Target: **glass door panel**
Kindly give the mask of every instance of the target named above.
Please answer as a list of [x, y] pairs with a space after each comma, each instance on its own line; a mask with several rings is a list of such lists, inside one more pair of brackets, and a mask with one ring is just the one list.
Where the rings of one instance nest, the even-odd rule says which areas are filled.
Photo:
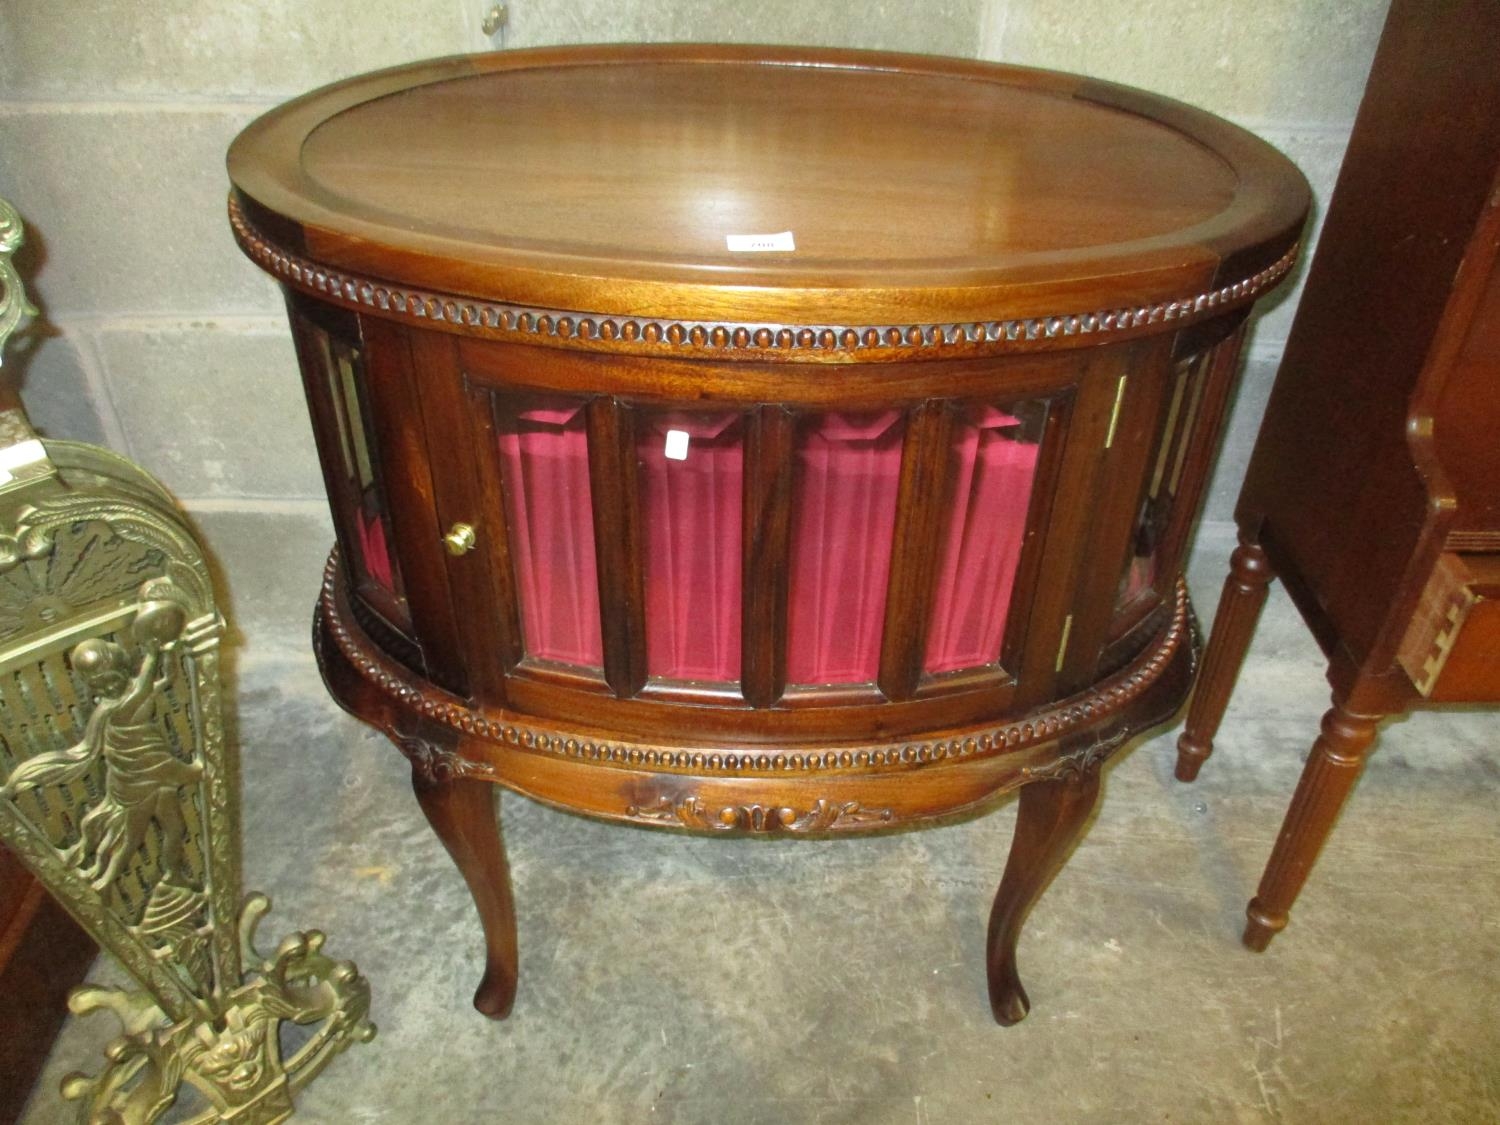
[[948, 530], [939, 567], [924, 664], [929, 674], [993, 664], [999, 660], [1029, 515], [1046, 408], [1045, 402], [1031, 401], [1003, 407], [970, 404], [954, 428], [951, 450], [954, 481]]
[[1205, 383], [1206, 357], [1199, 356], [1182, 361], [1175, 368], [1158, 440], [1140, 505], [1131, 542], [1131, 553], [1119, 586], [1116, 606], [1125, 609], [1155, 590], [1160, 574], [1160, 548], [1169, 527]]
[[508, 397], [497, 400], [497, 433], [507, 511], [507, 524], [526, 654], [536, 659], [597, 669], [603, 664], [585, 402], [556, 396]]
[[879, 412], [821, 414], [804, 419], [798, 433], [791, 538], [787, 670], [790, 684], [868, 683], [877, 680], [901, 466], [904, 418], [897, 410]]
[[665, 679], [722, 682], [739, 681], [741, 662], [742, 517], [744, 465], [744, 422], [739, 412], [642, 412], [637, 419], [638, 486], [644, 527], [644, 575], [648, 675]]
[[314, 412], [327, 418], [335, 432], [336, 453], [331, 466], [325, 465], [331, 500], [353, 583], [364, 599], [392, 624], [405, 629], [409, 624], [400, 574], [393, 552], [389, 516], [367, 404], [366, 373], [361, 348], [304, 317], [297, 318], [305, 348], [311, 351], [308, 389], [323, 402], [314, 404]]

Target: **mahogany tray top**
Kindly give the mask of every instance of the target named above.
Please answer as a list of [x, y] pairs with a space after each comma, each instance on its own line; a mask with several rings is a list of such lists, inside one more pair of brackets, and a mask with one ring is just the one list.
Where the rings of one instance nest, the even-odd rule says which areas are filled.
[[[276, 240], [322, 264], [399, 283], [519, 305], [636, 317], [819, 324], [988, 320], [1088, 313], [1118, 305], [1194, 300], [1221, 282], [1247, 280], [1290, 247], [1307, 207], [1299, 174], [1270, 146], [1208, 113], [1127, 88], [1073, 76], [937, 58], [790, 49], [673, 46], [524, 52], [446, 59], [388, 70], [315, 91], [261, 117], [231, 147], [228, 167], [239, 198], [277, 216]], [[725, 234], [793, 231], [795, 253], [730, 253]]]
[[391, 735], [413, 761], [419, 798], [473, 888], [488, 940], [480, 1009], [504, 1015], [514, 992], [514, 921], [489, 782], [608, 819], [696, 830], [820, 832], [882, 828], [978, 806], [1024, 784], [1016, 844], [992, 920], [989, 979], [996, 1017], [1010, 1023], [1027, 1009], [1012, 960], [1022, 918], [1088, 819], [1101, 760], [1133, 734], [1171, 715], [1186, 695], [1197, 648], [1180, 567], [1230, 393], [1248, 308], [1291, 270], [1310, 197], [1301, 174], [1273, 148], [1212, 115], [1157, 96], [1081, 77], [952, 59], [833, 50], [675, 45], [552, 49], [434, 60], [351, 79], [300, 97], [252, 123], [230, 147], [231, 220], [242, 249], [284, 285], [338, 534], [315, 630], [325, 679], [343, 705]]

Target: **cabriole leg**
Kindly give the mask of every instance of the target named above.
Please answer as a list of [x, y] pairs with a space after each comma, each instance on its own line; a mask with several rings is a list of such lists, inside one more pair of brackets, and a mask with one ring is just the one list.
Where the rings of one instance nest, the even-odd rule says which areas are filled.
[[1026, 917], [1081, 836], [1097, 801], [1099, 790], [1098, 765], [1069, 773], [1059, 779], [1035, 782], [1022, 788], [1019, 797], [1019, 809], [1011, 851], [991, 912], [987, 942], [987, 973], [992, 1012], [997, 1022], [1008, 1027], [1024, 1019], [1031, 1005], [1019, 977], [1016, 964], [1016, 946]]
[[1256, 894], [1247, 908], [1248, 923], [1242, 940], [1253, 951], [1264, 951], [1273, 937], [1287, 925], [1289, 913], [1347, 797], [1362, 772], [1374, 744], [1379, 717], [1351, 713], [1337, 700], [1323, 718], [1320, 736], [1314, 744]]
[[1213, 750], [1212, 741], [1218, 729], [1251, 640], [1274, 574], [1267, 556], [1257, 543], [1244, 543], [1231, 556], [1230, 569], [1216, 613], [1184, 730], [1178, 741], [1177, 779], [1192, 782]]
[[505, 1019], [511, 1012], [517, 984], [517, 944], [513, 898], [496, 805], [496, 788], [489, 782], [447, 775], [440, 764], [434, 768], [428, 763], [442, 761], [440, 754], [410, 754], [413, 766], [413, 788], [425, 815], [462, 874], [470, 890], [482, 924], [486, 948], [485, 972], [473, 1000], [475, 1008], [492, 1019]]

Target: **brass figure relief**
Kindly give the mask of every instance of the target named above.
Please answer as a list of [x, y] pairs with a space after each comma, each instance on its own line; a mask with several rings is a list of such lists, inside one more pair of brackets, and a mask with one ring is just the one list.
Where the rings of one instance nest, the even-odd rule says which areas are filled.
[[[0, 837], [143, 986], [140, 993], [81, 988], [72, 1001], [74, 1012], [113, 1010], [124, 1027], [102, 1075], [68, 1080], [64, 1093], [80, 1102], [80, 1120], [155, 1121], [173, 1102], [184, 1081], [200, 1089], [211, 1106], [197, 1121], [277, 1122], [291, 1115], [292, 1094], [346, 1045], [370, 1037], [368, 985], [353, 966], [327, 958], [317, 932], [289, 937], [270, 958], [256, 953], [250, 938], [269, 901], [254, 895], [241, 912], [236, 799], [229, 785], [233, 767], [220, 716], [217, 647], [223, 629], [200, 552], [178, 517], [138, 471], [100, 450], [49, 442], [50, 474], [0, 494]], [[320, 1025], [303, 1050], [283, 1060], [277, 1028], [286, 1020]]]
[[[202, 779], [202, 763], [182, 761], [171, 749], [156, 709], [157, 697], [173, 678], [170, 664], [158, 675], [165, 646], [176, 641], [187, 619], [169, 579], [146, 582], [133, 627], [144, 651], [135, 670], [123, 645], [93, 637], [72, 648], [67, 660], [89, 688], [95, 702], [81, 741], [71, 749], [35, 756], [15, 768], [0, 795], [12, 796], [40, 786], [72, 781], [102, 765], [104, 798], [81, 819], [79, 840], [64, 853], [65, 862], [76, 865], [95, 891], [103, 891], [118, 878], [126, 861], [138, 852], [154, 819], [162, 832], [161, 862], [165, 885], [182, 877], [187, 830], [182, 809], [181, 789]], [[151, 915], [159, 897], [155, 889], [147, 913]]]
[[[271, 1125], [293, 1114], [293, 1095], [349, 1044], [370, 1039], [368, 984], [352, 964], [328, 958], [318, 931], [290, 935], [267, 957], [254, 948], [255, 927], [271, 905], [264, 895], [242, 897], [234, 749], [225, 740], [217, 651], [223, 628], [201, 548], [165, 491], [137, 467], [108, 451], [74, 443], [38, 441], [20, 411], [0, 411], [0, 843], [12, 850], [104, 949], [116, 957], [141, 987], [125, 991], [84, 986], [69, 1001], [74, 1013], [111, 1010], [123, 1027], [99, 1076], [66, 1079], [62, 1092], [78, 1102], [78, 1121], [145, 1125], [162, 1117], [185, 1082], [200, 1091], [209, 1106], [192, 1121]], [[0, 346], [26, 304], [4, 255], [20, 242], [14, 212], [0, 202]], [[279, 1031], [285, 1021], [312, 1028], [299, 1050], [283, 1058]]]

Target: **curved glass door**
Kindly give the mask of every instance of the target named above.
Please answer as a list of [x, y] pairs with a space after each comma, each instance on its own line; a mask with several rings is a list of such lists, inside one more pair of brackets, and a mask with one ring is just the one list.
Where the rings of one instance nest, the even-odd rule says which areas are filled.
[[728, 683], [741, 679], [742, 505], [744, 468], [744, 423], [739, 412], [640, 411], [636, 425], [637, 471], [643, 535], [647, 670], [652, 678]]
[[498, 441], [504, 480], [511, 555], [513, 562], [526, 655], [541, 660], [596, 669], [603, 666], [603, 652], [584, 400], [552, 396], [508, 396], [497, 402]]
[[381, 478], [375, 436], [370, 426], [364, 357], [360, 346], [300, 315], [295, 318], [303, 354], [302, 359], [314, 416], [333, 432], [335, 450], [322, 449], [325, 479], [347, 566], [357, 592], [391, 624], [406, 630], [410, 625], [400, 572], [395, 556], [388, 506]]
[[947, 533], [941, 557], [927, 639], [925, 670], [929, 675], [999, 662], [1031, 506], [1047, 404], [1030, 401], [1005, 406], [969, 405], [954, 428], [951, 443], [951, 470], [954, 480]]

